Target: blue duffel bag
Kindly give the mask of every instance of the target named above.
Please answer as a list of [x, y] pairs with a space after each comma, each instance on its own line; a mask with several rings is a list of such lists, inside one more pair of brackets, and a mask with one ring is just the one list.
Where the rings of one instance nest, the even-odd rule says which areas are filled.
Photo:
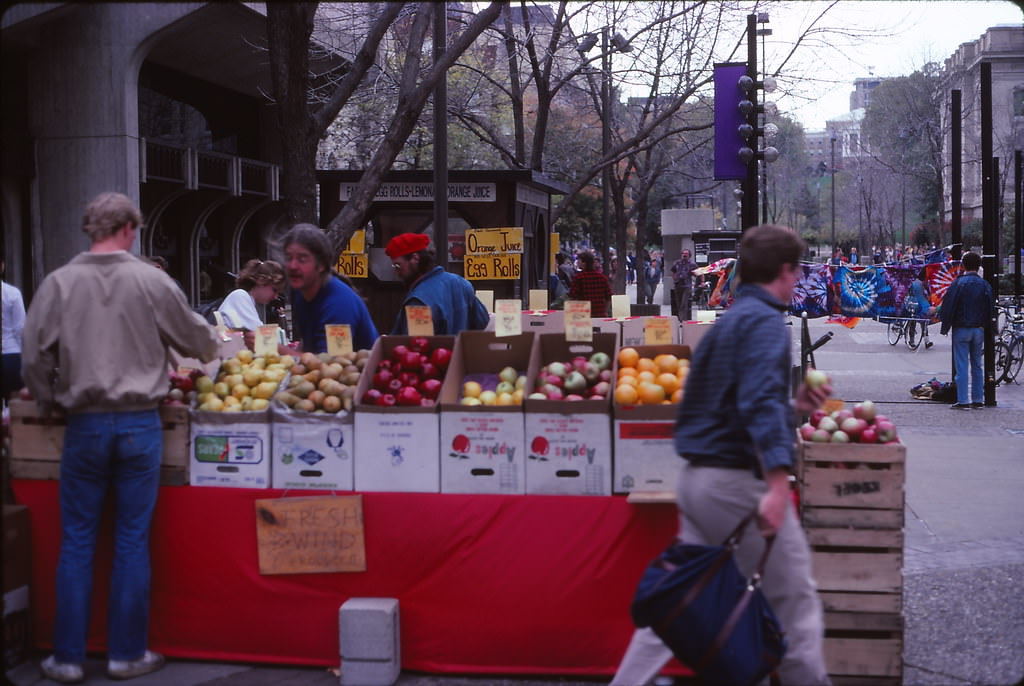
[[749, 579], [743, 577], [735, 563], [734, 552], [747, 525], [755, 517], [753, 512], [741, 522], [721, 546], [708, 546], [676, 542], [654, 559], [644, 572], [632, 603], [631, 613], [635, 626], [651, 628], [680, 661], [692, 669], [703, 684], [729, 686], [752, 686], [767, 677], [777, 684], [776, 669], [786, 651], [786, 643], [781, 626], [759, 586], [774, 538], [769, 538], [754, 575]]

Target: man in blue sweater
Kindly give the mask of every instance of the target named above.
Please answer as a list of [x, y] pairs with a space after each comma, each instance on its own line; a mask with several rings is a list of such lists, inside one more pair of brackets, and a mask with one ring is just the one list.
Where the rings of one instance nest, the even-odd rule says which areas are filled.
[[[755, 510], [761, 535], [776, 538], [767, 562], [762, 587], [786, 634], [789, 647], [777, 671], [782, 683], [815, 686], [829, 683], [823, 655], [824, 614], [812, 575], [810, 550], [791, 503], [789, 476], [795, 464], [795, 410], [805, 414], [821, 406], [832, 390], [828, 383], [814, 390], [802, 385], [792, 402], [789, 390], [791, 336], [784, 317], [802, 271], [803, 241], [788, 227], [765, 225], [745, 230], [739, 250], [740, 285], [735, 303], [713, 326], [695, 352], [675, 427], [675, 449], [685, 461], [676, 493], [680, 516], [679, 538], [687, 544], [720, 545], [743, 518]], [[636, 686], [652, 679], [672, 655], [651, 629], [637, 629], [611, 686]], [[765, 544], [762, 538], [747, 534], [736, 551], [736, 562], [745, 576], [753, 573]]]
[[284, 236], [285, 268], [292, 291], [291, 299], [295, 338], [301, 342], [303, 352], [323, 353], [327, 351], [326, 324], [347, 324], [351, 326], [354, 349], [370, 349], [379, 336], [365, 304], [356, 292], [332, 271], [335, 255], [325, 232], [311, 224], [297, 224]]
[[[963, 274], [951, 285], [944, 296], [940, 311], [941, 324], [940, 333], [946, 335], [952, 327], [957, 401], [950, 408], [960, 410], [984, 407], [984, 374], [982, 364], [982, 356], [985, 328], [990, 320], [993, 303], [991, 286], [979, 276], [978, 271], [981, 265], [981, 257], [972, 252], [966, 252], [962, 258]], [[972, 385], [968, 394], [968, 379]]]
[[482, 330], [489, 324], [489, 315], [486, 308], [478, 298], [472, 286], [466, 279], [446, 271], [437, 265], [434, 251], [429, 248], [429, 237], [424, 234], [403, 233], [390, 240], [384, 250], [392, 260], [397, 275], [410, 289], [402, 303], [392, 333], [398, 335], [407, 335], [408, 329], [405, 307], [411, 305], [425, 305], [431, 307], [434, 335], [456, 335], [464, 329]]

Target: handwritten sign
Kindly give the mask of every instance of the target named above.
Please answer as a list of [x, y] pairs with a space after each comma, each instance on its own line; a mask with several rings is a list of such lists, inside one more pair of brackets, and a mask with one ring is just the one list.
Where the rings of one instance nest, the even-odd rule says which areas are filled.
[[630, 307], [628, 295], [623, 294], [621, 295], [611, 295], [611, 316], [614, 318], [625, 318], [630, 316]]
[[367, 571], [361, 494], [348, 496], [259, 499], [255, 502], [259, 568], [262, 575]]
[[344, 253], [339, 256], [336, 264], [336, 268], [339, 273], [352, 278], [367, 278], [369, 274], [368, 261], [368, 256], [365, 254], [354, 254]]
[[365, 229], [361, 229], [354, 232], [350, 238], [343, 253], [348, 254], [362, 254], [366, 252], [365, 247]]
[[668, 317], [649, 317], [644, 324], [644, 340], [646, 345], [666, 345], [672, 343], [671, 323]]
[[434, 336], [434, 325], [432, 319], [432, 314], [430, 306], [421, 306], [409, 305], [405, 307], [406, 312], [408, 335], [413, 336]]
[[550, 242], [549, 243], [549, 274], [557, 274], [557, 262], [556, 257], [560, 250], [560, 233], [556, 232], [552, 232], [549, 238]]
[[325, 330], [327, 342], [327, 353], [332, 356], [337, 356], [346, 354], [354, 351], [351, 326], [346, 324], [338, 325], [325, 325]]
[[545, 311], [548, 307], [548, 294], [547, 290], [541, 289], [530, 289], [528, 296], [529, 310], [537, 312], [538, 311]]
[[512, 253], [523, 254], [523, 227], [510, 227], [506, 228], [471, 229], [465, 231], [467, 254], [477, 256], [501, 253]]
[[254, 353], [257, 355], [272, 355], [277, 354], [279, 338], [279, 328], [277, 324], [271, 324], [269, 325], [262, 325], [257, 328], [254, 344]]
[[496, 253], [484, 256], [467, 254], [464, 259], [464, 272], [466, 280], [483, 280], [487, 279], [504, 280], [518, 280], [521, 275], [521, 254], [511, 253]]
[[517, 299], [500, 299], [495, 302], [495, 337], [516, 336], [522, 333], [521, 301]]
[[494, 311], [494, 296], [495, 294], [493, 290], [480, 290], [476, 292], [477, 298], [483, 303], [489, 313]]
[[578, 342], [584, 341], [589, 342], [593, 340], [593, 333], [590, 301], [566, 301], [564, 305], [565, 326], [566, 340]]

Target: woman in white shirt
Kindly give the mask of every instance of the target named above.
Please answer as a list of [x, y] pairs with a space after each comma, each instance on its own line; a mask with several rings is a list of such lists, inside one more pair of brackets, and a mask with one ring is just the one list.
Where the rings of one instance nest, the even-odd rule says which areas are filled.
[[[3, 280], [2, 285], [2, 357], [3, 365], [2, 396], [5, 404], [9, 394], [19, 390], [23, 385], [21, 377], [21, 349], [22, 331], [25, 320], [25, 310], [20, 290]], [[5, 265], [4, 260], [0, 256], [0, 273], [3, 273]]]
[[245, 264], [236, 280], [237, 289], [227, 295], [218, 309], [223, 318], [225, 325], [230, 329], [254, 331], [265, 322], [261, 320], [255, 304], [266, 305], [275, 299], [285, 286], [285, 274], [281, 265], [275, 261], [252, 259]]

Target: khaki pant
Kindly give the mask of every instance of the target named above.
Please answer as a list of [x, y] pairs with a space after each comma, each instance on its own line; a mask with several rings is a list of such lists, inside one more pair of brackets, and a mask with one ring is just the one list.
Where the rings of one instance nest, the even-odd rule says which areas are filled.
[[[789, 507], [767, 562], [762, 588], [782, 626], [788, 640], [788, 649], [778, 672], [784, 686], [811, 686], [829, 684], [823, 653], [823, 611], [812, 574], [808, 544], [793, 509]], [[677, 500], [680, 511], [680, 537], [685, 543], [720, 545], [743, 517], [756, 508], [766, 484], [748, 471], [710, 467], [687, 466], [683, 469], [679, 482]], [[650, 628], [636, 630], [611, 686], [643, 686], [656, 676], [673, 655]], [[736, 554], [737, 567], [746, 575], [753, 572], [765, 542], [753, 523], [747, 528]]]

